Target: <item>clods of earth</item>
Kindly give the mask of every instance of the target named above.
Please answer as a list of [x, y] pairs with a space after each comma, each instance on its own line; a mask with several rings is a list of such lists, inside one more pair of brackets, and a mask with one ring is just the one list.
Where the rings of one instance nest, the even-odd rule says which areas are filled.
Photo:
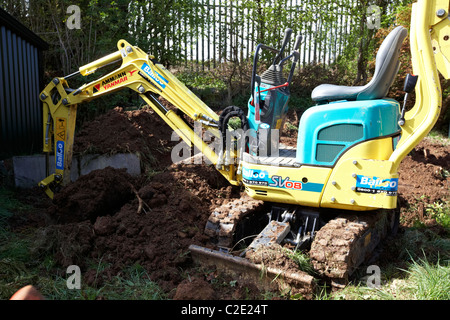
[[[243, 190], [229, 184], [212, 165], [173, 164], [170, 157], [171, 149], [178, 141], [171, 141], [172, 131], [151, 109], [128, 111], [116, 107], [95, 120], [85, 124], [75, 136], [74, 153], [92, 152], [103, 153], [133, 152], [140, 155], [144, 165], [143, 173], [137, 177], [132, 177], [123, 169], [107, 168], [91, 172], [65, 187], [57, 194], [52, 202], [37, 190], [31, 190], [25, 193], [23, 201], [31, 203], [36, 207], [26, 216], [12, 218], [11, 223], [17, 230], [28, 224], [38, 227], [33, 252], [38, 256], [53, 254], [54, 259], [63, 271], [70, 265], [78, 265], [81, 269], [85, 283], [90, 286], [99, 287], [130, 265], [138, 264], [144, 268], [151, 279], [172, 299], [259, 299], [262, 293], [251, 283], [235, 282], [233, 287], [215, 286], [213, 279], [219, 275], [211, 271], [206, 272], [194, 264], [188, 250], [189, 245], [209, 246], [209, 239], [203, 232], [208, 217], [214, 208], [241, 196]], [[450, 162], [449, 148], [426, 138], [405, 159], [400, 167], [399, 200], [402, 210], [402, 228], [407, 228], [417, 217], [432, 228], [439, 229], [435, 221], [426, 215], [423, 205], [448, 198]], [[92, 260], [109, 266], [100, 272], [92, 267]]]

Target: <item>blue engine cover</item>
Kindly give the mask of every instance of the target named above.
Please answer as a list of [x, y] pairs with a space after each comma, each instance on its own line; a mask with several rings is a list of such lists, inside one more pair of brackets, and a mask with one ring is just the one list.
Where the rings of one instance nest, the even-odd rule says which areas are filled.
[[397, 101], [390, 99], [379, 99], [377, 100], [353, 101], [339, 101], [324, 105], [320, 105], [312, 107], [305, 111], [300, 120], [298, 135], [296, 161], [301, 164], [333, 166], [341, 155], [350, 147], [362, 141], [392, 135], [400, 131], [398, 124], [400, 106]]

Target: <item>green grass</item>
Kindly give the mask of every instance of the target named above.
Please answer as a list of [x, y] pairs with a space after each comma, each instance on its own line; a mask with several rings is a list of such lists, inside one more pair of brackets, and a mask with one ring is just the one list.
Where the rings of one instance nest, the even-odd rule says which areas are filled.
[[67, 279], [63, 277], [57, 276], [53, 278], [42, 278], [38, 285], [41, 289], [42, 294], [49, 300], [93, 300], [97, 299], [120, 300], [160, 300], [167, 299], [167, 296], [157, 284], [151, 280], [143, 267], [139, 265], [134, 265], [124, 269], [119, 276], [114, 276], [111, 280], [106, 282], [99, 287], [94, 287], [86, 285], [82, 280], [81, 285], [81, 289], [67, 289]]
[[13, 212], [30, 209], [30, 207], [21, 203], [15, 199], [13, 192], [4, 188], [0, 188], [0, 261], [3, 259], [12, 259], [24, 262], [29, 259], [28, 249], [29, 240], [11, 231], [8, 223], [8, 219], [13, 216]]
[[0, 190], [0, 299], [9, 298], [16, 290], [30, 282], [33, 277], [29, 272], [25, 263], [30, 259], [28, 248], [30, 241], [18, 234], [12, 232], [8, 224], [8, 220], [16, 210], [25, 210], [30, 207], [24, 205], [15, 199], [13, 191], [1, 187]]
[[417, 260], [414, 260], [409, 264], [407, 269], [401, 269], [404, 273], [404, 278], [396, 278], [382, 281], [382, 285], [378, 288], [371, 288], [363, 281], [348, 286], [342, 290], [329, 294], [322, 289], [316, 299], [327, 300], [450, 300], [450, 266], [449, 261], [437, 261], [435, 264], [430, 262], [425, 258]]
[[[167, 299], [167, 295], [151, 280], [143, 267], [139, 265], [128, 266], [117, 276], [97, 287], [87, 285], [83, 280], [83, 271], [81, 275], [81, 289], [68, 289], [67, 280], [70, 275], [56, 265], [51, 255], [40, 257], [40, 261], [31, 258], [30, 250], [33, 232], [29, 230], [25, 233], [15, 233], [8, 227], [8, 219], [16, 212], [20, 213], [31, 208], [16, 199], [13, 191], [0, 187], [0, 299], [7, 300], [19, 289], [30, 284], [34, 286], [49, 300], [91, 300], [101, 298], [112, 300], [154, 300]], [[101, 262], [93, 261], [91, 267], [99, 272], [109, 266]]]
[[311, 263], [310, 259], [308, 255], [299, 250], [292, 251], [287, 249], [284, 249], [284, 253], [295, 262], [298, 266], [299, 270], [303, 271], [311, 275], [315, 275], [314, 269]]
[[226, 84], [221, 80], [214, 77], [210, 74], [205, 72], [194, 72], [188, 71], [190, 72], [182, 72], [177, 74], [177, 78], [183, 83], [187, 86], [200, 90], [212, 89], [221, 90], [226, 90], [227, 88]]
[[444, 227], [445, 228], [449, 231], [450, 231], [450, 203], [447, 199], [447, 201], [437, 202], [432, 203], [425, 206], [425, 210], [430, 216], [430, 217], [435, 219], [437, 223]]
[[406, 290], [412, 298], [410, 299], [425, 300], [450, 300], [450, 265], [448, 259], [443, 265], [438, 261], [434, 266], [425, 259], [417, 261], [413, 261], [409, 269], [404, 271], [408, 273], [408, 280]]
[[86, 284], [83, 279], [83, 272], [81, 275], [81, 289], [69, 289], [67, 285], [67, 281], [70, 274], [61, 276], [61, 271], [54, 267], [50, 270], [46, 270], [37, 266], [30, 266], [13, 259], [1, 259], [0, 264], [0, 299], [8, 299], [20, 288], [30, 284], [36, 287], [44, 296], [48, 300], [93, 300], [97, 299], [120, 300], [160, 300], [167, 299], [167, 295], [156, 283], [151, 280], [143, 267], [138, 265], [127, 267], [120, 273], [120, 276], [115, 276], [109, 281], [105, 282], [99, 287], [91, 286]]

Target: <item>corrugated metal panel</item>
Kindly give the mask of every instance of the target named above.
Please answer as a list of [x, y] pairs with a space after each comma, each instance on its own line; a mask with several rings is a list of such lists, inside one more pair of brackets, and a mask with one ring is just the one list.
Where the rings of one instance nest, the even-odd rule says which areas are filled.
[[40, 80], [42, 75], [41, 64], [41, 57], [42, 43], [46, 44], [22, 25], [2, 11], [0, 15], [0, 105], [1, 109], [0, 114], [0, 156], [6, 156], [24, 154], [30, 154], [34, 152], [39, 152], [42, 146], [42, 120], [41, 103], [38, 96], [42, 85]]

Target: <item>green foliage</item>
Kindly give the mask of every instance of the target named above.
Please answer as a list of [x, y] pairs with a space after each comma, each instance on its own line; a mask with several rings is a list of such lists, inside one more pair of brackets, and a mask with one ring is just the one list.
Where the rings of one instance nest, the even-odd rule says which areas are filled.
[[414, 261], [410, 266], [409, 270], [405, 271], [409, 274], [409, 282], [406, 288], [413, 299], [422, 300], [448, 300], [450, 297], [450, 266], [447, 261], [443, 266], [439, 261], [434, 265], [430, 263], [425, 259], [422, 259], [418, 261]]
[[185, 69], [176, 73], [177, 78], [189, 88], [197, 96], [202, 100], [205, 104], [214, 109], [223, 107], [222, 104], [227, 91], [227, 86], [224, 81], [220, 78], [214, 76], [213, 72], [192, 71]]
[[323, 300], [415, 300], [448, 300], [450, 291], [450, 266], [448, 261], [439, 260], [433, 263], [424, 258], [413, 259], [406, 268], [399, 270], [404, 273], [403, 278], [397, 278], [389, 281], [383, 280], [379, 288], [368, 287], [364, 281], [362, 281], [354, 285], [350, 285], [340, 291], [333, 293], [328, 293], [324, 290], [321, 291], [317, 298]]
[[450, 232], [450, 204], [449, 200], [444, 202], [436, 202], [431, 204], [427, 204], [425, 210], [430, 216], [431, 218], [435, 219], [437, 223], [441, 225], [445, 228]]
[[[208, 67], [207, 73], [188, 75], [183, 73], [182, 78], [206, 104], [218, 107], [217, 101], [246, 107], [249, 93], [250, 69], [255, 47], [259, 42], [279, 49], [286, 28], [293, 28], [293, 35], [303, 35], [300, 63], [306, 70], [307, 78], [301, 82], [294, 80], [291, 105], [299, 109], [305, 109], [311, 105], [310, 94], [313, 88], [312, 84], [331, 83], [350, 85], [361, 84], [370, 78], [373, 64], [368, 63], [375, 55], [378, 42], [374, 40], [375, 32], [367, 27], [368, 6], [374, 4], [380, 6], [382, 13], [382, 27], [386, 29], [396, 21], [407, 20], [407, 6], [412, 1], [402, 0], [389, 1], [315, 0], [298, 1], [294, 0], [211, 1], [169, 0], [34, 0], [27, 5], [13, 0], [0, 0], [2, 6], [50, 44], [50, 48], [44, 54], [45, 84], [55, 76], [62, 76], [72, 73], [82, 66], [117, 50], [117, 40], [124, 39], [148, 52], [167, 67], [189, 65], [191, 70]], [[79, 108], [77, 126], [115, 106], [128, 107], [142, 103], [135, 93], [124, 91], [95, 100]], [[69, 5], [78, 5], [81, 10], [81, 29], [68, 29], [65, 24], [70, 14], [66, 11]], [[74, 88], [99, 77], [98, 71], [94, 76], [70, 78], [69, 85]], [[212, 51], [208, 61], [200, 61], [199, 44], [211, 42], [202, 49]], [[261, 65], [270, 63], [274, 57], [273, 53], [266, 52], [260, 55]], [[292, 50], [293, 38], [286, 51]]]
[[315, 271], [314, 268], [311, 263], [309, 256], [303, 252], [299, 250], [295, 250], [293, 251], [286, 249], [284, 249], [284, 253], [295, 262], [298, 266], [299, 270], [303, 271], [311, 275], [315, 275]]
[[197, 34], [205, 22], [205, 7], [197, 1], [181, 0], [156, 0], [151, 1], [145, 0], [136, 0], [134, 1], [127, 1], [128, 5], [128, 13], [127, 18], [129, 25], [128, 32], [132, 42], [144, 50], [147, 50], [161, 62], [166, 65], [174, 64], [184, 58], [184, 49], [182, 45], [184, 41]]
[[214, 89], [217, 90], [226, 90], [226, 84], [219, 79], [212, 77], [210, 73], [204, 72], [196, 72], [187, 71], [177, 74], [177, 78], [187, 86], [193, 88], [200, 90]]
[[294, 21], [292, 13], [293, 7], [290, 6], [288, 0], [281, 0], [276, 2], [265, 0], [259, 1], [245, 1], [240, 4], [239, 11], [246, 11], [247, 13], [244, 18], [245, 21], [250, 20], [256, 27], [255, 33], [249, 35], [250, 39], [255, 43], [263, 43], [276, 48], [280, 46], [283, 35], [286, 28], [295, 28], [296, 25], [302, 22], [300, 21]]

